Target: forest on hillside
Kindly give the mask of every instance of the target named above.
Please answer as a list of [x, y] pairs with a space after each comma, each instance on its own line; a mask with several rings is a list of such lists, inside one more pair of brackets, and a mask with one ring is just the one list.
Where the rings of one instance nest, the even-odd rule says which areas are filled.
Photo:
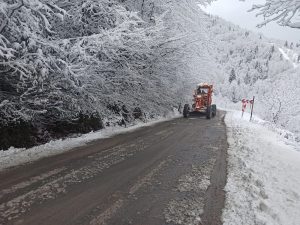
[[[294, 88], [278, 97], [278, 101], [271, 101], [277, 89], [273, 87], [278, 80], [280, 84], [274, 86], [279, 88], [287, 79], [293, 87], [298, 84], [299, 45], [277, 41], [273, 42], [222, 20], [206, 14], [196, 5], [207, 1], [181, 0], [131, 0], [52, 0], [0, 0], [0, 149], [6, 149], [10, 147], [29, 147], [57, 139], [101, 129], [110, 126], [124, 126], [165, 116], [190, 100], [194, 86], [201, 82], [214, 83], [216, 99], [225, 99], [225, 101], [238, 103], [242, 98], [253, 95], [264, 96], [260, 101], [257, 113], [263, 116], [269, 111], [265, 119], [284, 126], [292, 131], [296, 131], [292, 119], [300, 110], [297, 105], [291, 110], [289, 102], [282, 100], [288, 98], [291, 102], [300, 92]], [[291, 81], [292, 75], [295, 80]]]
[[300, 100], [298, 97], [300, 93], [300, 42], [298, 43], [265, 38], [264, 36], [241, 28], [233, 24], [216, 17], [210, 15], [211, 19], [206, 22], [206, 26], [215, 47], [208, 49], [218, 69], [217, 74], [223, 74], [223, 78], [219, 79], [216, 91], [222, 105], [226, 108], [230, 108], [241, 109], [241, 102], [242, 98], [251, 99], [254, 95], [256, 98], [255, 113], [263, 119], [272, 122], [277, 126], [291, 131], [300, 134], [300, 130], [299, 126], [300, 122]]

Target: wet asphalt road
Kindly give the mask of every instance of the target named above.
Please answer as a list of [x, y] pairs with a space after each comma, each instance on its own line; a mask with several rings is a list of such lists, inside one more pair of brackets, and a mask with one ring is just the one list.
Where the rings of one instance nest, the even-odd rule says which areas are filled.
[[220, 219], [224, 201], [224, 193], [223, 189], [226, 182], [226, 157], [227, 147], [226, 128], [224, 122], [224, 114], [220, 111], [214, 119], [208, 121], [205, 117], [187, 119], [181, 118], [138, 129], [132, 132], [105, 139], [95, 141], [87, 145], [57, 156], [43, 159], [36, 162], [6, 171], [0, 173], [0, 224], [53, 225], [77, 225], [81, 224], [100, 225], [104, 224], [127, 225], [199, 224], [215, 225], [222, 223]]

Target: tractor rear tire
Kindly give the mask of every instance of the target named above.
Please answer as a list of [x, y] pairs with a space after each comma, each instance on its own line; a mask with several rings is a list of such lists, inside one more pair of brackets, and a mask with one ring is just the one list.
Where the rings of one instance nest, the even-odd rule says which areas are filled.
[[207, 119], [211, 119], [212, 115], [212, 107], [210, 106], [208, 106], [206, 112], [206, 117]]
[[184, 105], [183, 114], [184, 118], [188, 118], [190, 110], [190, 108], [188, 104], [186, 104]]
[[217, 107], [214, 103], [212, 106], [212, 116], [215, 117], [217, 113]]

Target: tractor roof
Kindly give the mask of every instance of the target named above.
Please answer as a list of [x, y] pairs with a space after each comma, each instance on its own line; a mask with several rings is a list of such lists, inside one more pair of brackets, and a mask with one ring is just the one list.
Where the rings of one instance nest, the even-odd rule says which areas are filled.
[[207, 83], [201, 83], [197, 85], [197, 87], [210, 88], [214, 85], [212, 85]]

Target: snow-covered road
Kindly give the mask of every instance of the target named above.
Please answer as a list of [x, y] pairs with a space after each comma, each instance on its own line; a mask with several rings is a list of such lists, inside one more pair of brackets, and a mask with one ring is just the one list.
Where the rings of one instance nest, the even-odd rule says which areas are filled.
[[229, 146], [228, 155], [228, 182], [226, 186], [226, 206], [223, 215], [224, 225], [251, 225], [255, 224], [268, 225], [300, 225], [300, 160], [299, 143], [294, 142], [292, 137], [289, 133], [275, 128], [271, 124], [256, 118], [250, 123], [248, 114], [242, 120], [240, 112], [228, 112], [225, 120], [227, 125]]
[[[220, 225], [225, 198], [224, 188], [226, 181], [226, 156], [227, 146], [226, 127], [224, 121], [224, 113], [220, 112], [217, 117], [207, 121], [206, 117], [188, 118], [179, 118], [139, 129], [104, 139], [100, 139], [63, 153], [63, 147], [53, 153], [62, 153], [58, 155], [44, 158], [31, 162], [42, 156], [39, 151], [34, 155], [34, 149], [14, 152], [19, 159], [8, 166], [16, 163], [24, 163], [19, 156], [27, 155], [26, 161], [31, 163], [15, 168], [11, 168], [0, 172], [0, 224], [10, 225], [14, 224], [45, 225], [87, 224], [91, 225], [106, 224], [132, 224], [139, 225], [184, 224], [199, 225], [201, 221], [205, 224]], [[65, 144], [70, 143], [77, 144], [69, 139]]]
[[[241, 119], [241, 113], [236, 111], [228, 111], [226, 116], [227, 134], [221, 116], [212, 120], [197, 118], [170, 120], [124, 134], [94, 142], [57, 156], [41, 159], [45, 156], [50, 156], [51, 149], [56, 149], [52, 154], [61, 153], [74, 146], [96, 139], [98, 134], [91, 134], [86, 137], [61, 141], [39, 147], [28, 150], [16, 150], [7, 153], [6, 158], [12, 160], [2, 164], [3, 168], [21, 163], [39, 160], [28, 165], [0, 173], [0, 223], [14, 224], [17, 220], [21, 224], [29, 224], [33, 221], [44, 224], [63, 223], [73, 221], [80, 224], [115, 224], [119, 221], [134, 224], [221, 224], [220, 217], [224, 201], [224, 187], [226, 180], [226, 159], [227, 139], [229, 146], [227, 160], [228, 165], [225, 206], [222, 219], [224, 225], [300, 225], [300, 147], [292, 133], [277, 128], [273, 125], [256, 117], [250, 123], [248, 113]], [[76, 210], [82, 213], [71, 218]]]

